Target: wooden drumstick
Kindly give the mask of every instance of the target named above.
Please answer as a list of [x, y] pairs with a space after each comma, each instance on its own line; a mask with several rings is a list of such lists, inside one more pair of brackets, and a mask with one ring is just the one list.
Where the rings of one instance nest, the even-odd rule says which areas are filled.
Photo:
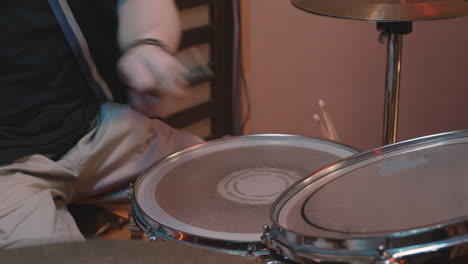
[[315, 113], [313, 117], [315, 121], [319, 124], [321, 133], [324, 138], [326, 139], [330, 139], [329, 135], [325, 126], [324, 127], [324, 123], [321, 120], [319, 115]]
[[319, 105], [323, 116], [324, 122], [331, 140], [338, 141], [339, 139], [335, 128], [328, 112], [326, 111], [325, 104], [324, 100], [320, 99], [319, 101]]

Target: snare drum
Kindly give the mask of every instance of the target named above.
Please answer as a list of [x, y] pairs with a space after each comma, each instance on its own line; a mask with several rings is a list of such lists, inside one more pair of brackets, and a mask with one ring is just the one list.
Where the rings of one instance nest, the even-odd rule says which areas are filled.
[[262, 226], [270, 223], [269, 214], [271, 206], [277, 197], [291, 185], [309, 175], [313, 172], [327, 165], [357, 153], [354, 149], [334, 142], [305, 137], [288, 135], [255, 135], [228, 138], [204, 143], [181, 151], [162, 160], [139, 177], [130, 193], [132, 202], [132, 216], [138, 227], [144, 231], [146, 237], [152, 240], [162, 239], [238, 255], [255, 256], [269, 253], [268, 247], [261, 242]]
[[351, 157], [321, 170], [302, 181], [297, 183], [281, 195], [272, 207], [271, 215], [274, 225], [264, 233], [264, 241], [279, 257], [300, 263], [415, 263], [468, 263], [466, 258], [468, 246], [468, 131], [459, 131], [416, 139], [387, 146]]

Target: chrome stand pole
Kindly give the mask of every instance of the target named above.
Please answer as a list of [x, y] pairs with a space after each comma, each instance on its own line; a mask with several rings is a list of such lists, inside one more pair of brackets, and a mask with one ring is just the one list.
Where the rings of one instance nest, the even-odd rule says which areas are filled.
[[389, 34], [388, 37], [387, 60], [387, 69], [385, 93], [384, 120], [384, 134], [383, 136], [384, 144], [388, 144], [395, 143], [397, 140], [398, 118], [399, 100], [400, 87], [401, 67], [402, 50], [403, 40], [403, 35], [395, 34]]
[[377, 25], [378, 29], [382, 31], [387, 36], [387, 67], [385, 93], [384, 110], [383, 139], [384, 146], [386, 145], [397, 142], [398, 121], [399, 99], [400, 90], [401, 68], [403, 41], [404, 34], [412, 33], [412, 22], [379, 22]]

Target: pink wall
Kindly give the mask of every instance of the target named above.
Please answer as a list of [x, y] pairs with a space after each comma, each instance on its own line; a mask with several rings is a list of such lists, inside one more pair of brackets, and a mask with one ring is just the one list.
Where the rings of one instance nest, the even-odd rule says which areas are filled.
[[[343, 143], [364, 150], [381, 146], [386, 54], [386, 46], [377, 41], [378, 34], [375, 23], [332, 18], [314, 15], [294, 8], [288, 0], [246, 0], [243, 7], [244, 23], [248, 30], [244, 30], [244, 54], [252, 112], [245, 134], [268, 133], [287, 133], [321, 137], [320, 129], [313, 119], [313, 114], [319, 111], [317, 103], [320, 98], [324, 99]], [[449, 20], [414, 23], [414, 33], [405, 37], [401, 94], [399, 140], [447, 131], [468, 128], [468, 51], [468, 17]]]

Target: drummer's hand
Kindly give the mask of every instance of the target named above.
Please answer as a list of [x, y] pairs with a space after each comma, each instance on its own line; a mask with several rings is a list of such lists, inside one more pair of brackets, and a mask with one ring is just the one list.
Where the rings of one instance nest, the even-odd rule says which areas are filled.
[[160, 115], [163, 110], [165, 101], [169, 101], [173, 98], [179, 98], [188, 94], [186, 88], [188, 84], [184, 77], [188, 70], [174, 57], [161, 48], [153, 45], [139, 45], [128, 50], [120, 59], [118, 63], [118, 70], [123, 81], [129, 86], [128, 97], [128, 104], [136, 110], [145, 115], [151, 117]]

